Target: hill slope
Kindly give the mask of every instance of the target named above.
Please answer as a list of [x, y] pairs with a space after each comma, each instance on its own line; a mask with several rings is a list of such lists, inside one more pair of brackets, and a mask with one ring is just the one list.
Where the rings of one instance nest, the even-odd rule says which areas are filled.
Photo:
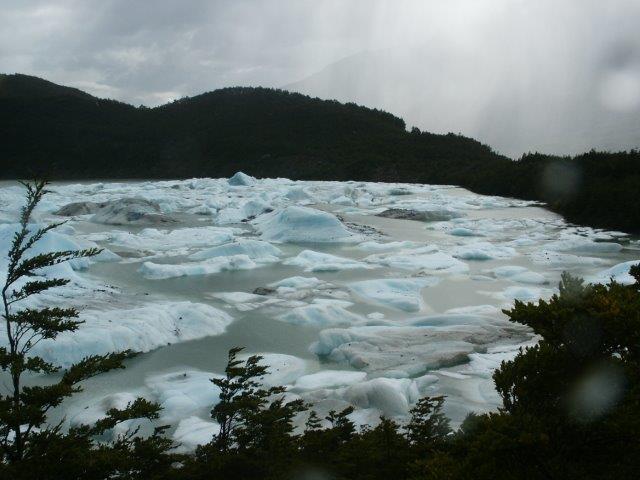
[[494, 149], [516, 159], [529, 150], [555, 154], [575, 154], [592, 149], [639, 148], [640, 103], [631, 100], [613, 105], [605, 100], [610, 96], [618, 97], [623, 86], [608, 82], [610, 67], [592, 51], [585, 49], [558, 62], [557, 56], [538, 51], [528, 52], [506, 50], [512, 55], [499, 56], [496, 52], [504, 49], [502, 45], [495, 45], [495, 49], [467, 49], [461, 46], [439, 44], [363, 52], [344, 58], [301, 80], [283, 87], [288, 90], [322, 98], [381, 108], [399, 115], [409, 124], [434, 132], [461, 132], [491, 145]]
[[225, 88], [151, 109], [93, 97], [83, 92], [24, 75], [1, 75], [0, 80], [0, 178], [17, 178], [38, 175], [53, 179], [92, 178], [166, 178], [202, 176], [228, 176], [239, 170], [258, 176], [283, 176], [294, 179], [362, 180], [457, 184], [484, 193], [549, 201], [550, 206], [573, 221], [626, 230], [638, 230], [640, 226], [640, 209], [637, 192], [640, 181], [640, 155], [634, 152], [627, 154], [589, 154], [572, 159], [533, 155], [516, 162], [495, 153], [486, 145], [459, 135], [438, 135], [415, 130], [407, 133], [404, 121], [388, 113], [355, 105], [322, 100], [283, 91], [259, 88]]

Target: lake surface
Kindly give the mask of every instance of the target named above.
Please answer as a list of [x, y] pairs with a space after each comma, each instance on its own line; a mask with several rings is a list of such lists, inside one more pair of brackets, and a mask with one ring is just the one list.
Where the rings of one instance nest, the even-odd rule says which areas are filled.
[[[228, 348], [244, 345], [248, 354], [260, 353], [273, 368], [265, 383], [288, 385], [289, 395], [306, 399], [320, 414], [354, 405], [353, 419], [360, 424], [375, 422], [381, 413], [402, 420], [420, 395], [446, 395], [446, 412], [456, 425], [468, 412], [494, 410], [499, 403], [490, 375], [503, 359], [511, 358], [520, 346], [536, 342], [530, 331], [510, 323], [501, 311], [516, 300], [533, 301], [553, 295], [564, 270], [591, 281], [628, 280], [623, 263], [640, 259], [639, 241], [624, 234], [568, 225], [558, 216], [531, 202], [478, 195], [456, 187], [348, 182], [295, 182], [285, 179], [257, 180], [237, 175], [230, 186], [228, 179], [199, 179], [175, 181], [55, 183], [35, 214], [35, 222], [61, 221], [58, 209], [74, 202], [100, 202], [65, 218], [70, 221], [47, 239], [43, 248], [83, 248], [96, 245], [106, 249], [94, 262], [79, 262], [48, 273], [72, 277], [72, 284], [43, 298], [40, 303], [78, 306], [85, 323], [77, 333], [39, 346], [38, 354], [65, 366], [84, 355], [128, 348], [144, 352], [127, 363], [126, 370], [108, 373], [85, 383], [85, 391], [54, 414], [73, 423], [95, 420], [108, 408], [123, 405], [137, 394], [164, 404], [163, 420], [176, 425], [188, 419], [201, 436], [181, 433], [175, 437], [188, 450], [217, 428], [207, 415], [217, 396], [209, 378], [224, 371]], [[0, 249], [6, 250], [23, 199], [21, 188], [10, 182], [0, 183]], [[382, 217], [391, 209], [414, 213], [421, 221]]]

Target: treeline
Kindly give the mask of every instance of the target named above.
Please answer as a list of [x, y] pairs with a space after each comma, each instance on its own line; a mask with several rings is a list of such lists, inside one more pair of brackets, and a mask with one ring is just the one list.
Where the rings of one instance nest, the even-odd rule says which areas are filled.
[[640, 201], [635, 193], [640, 185], [640, 153], [636, 151], [616, 153], [592, 152], [571, 158], [529, 153], [516, 162], [494, 152], [490, 148], [472, 139], [453, 134], [439, 135], [413, 129], [409, 133], [403, 120], [388, 113], [351, 104], [343, 104], [279, 90], [259, 88], [227, 88], [180, 100], [155, 108], [136, 107], [111, 100], [98, 99], [78, 90], [60, 86], [35, 77], [0, 74], [0, 178], [11, 179], [46, 175], [50, 179], [178, 178], [229, 176], [239, 170], [258, 177], [286, 177], [294, 179], [375, 181], [456, 184], [484, 194], [503, 195], [547, 202], [551, 208], [573, 222], [628, 231], [640, 231]]
[[[59, 307], [19, 308], [22, 301], [68, 283], [66, 279], [42, 276], [43, 268], [74, 259], [95, 256], [98, 250], [52, 252], [29, 256], [27, 251], [57, 225], [30, 230], [31, 213], [46, 192], [44, 182], [27, 186], [27, 201], [7, 256], [7, 272], [1, 292], [3, 331], [0, 365], [5, 378], [0, 395], [0, 478], [18, 480], [55, 480], [334, 479], [368, 480], [411, 479], [617, 479], [636, 478], [640, 460], [640, 265], [631, 268], [636, 284], [585, 285], [581, 280], [563, 274], [558, 295], [536, 304], [518, 302], [506, 313], [511, 321], [531, 328], [541, 340], [534, 346], [522, 349], [512, 361], [503, 362], [492, 376], [503, 407], [496, 413], [469, 416], [455, 432], [442, 412], [444, 397], [424, 397], [413, 408], [404, 425], [382, 417], [379, 425], [357, 429], [349, 417], [351, 408], [320, 418], [303, 400], [288, 398], [284, 387], [264, 387], [261, 381], [268, 369], [257, 355], [240, 362], [237, 348], [231, 350], [224, 377], [211, 380], [220, 391], [218, 402], [210, 412], [221, 429], [192, 454], [178, 454], [167, 434], [168, 425], [151, 427], [160, 416], [161, 406], [139, 397], [122, 409], [113, 408], [94, 424], [69, 428], [48, 421], [48, 413], [81, 389], [81, 381], [124, 366], [132, 351], [87, 357], [39, 385], [24, 386], [25, 374], [54, 374], [61, 369], [33, 354], [33, 347], [43, 339], [54, 340], [61, 333], [75, 331], [80, 325], [76, 309]], [[129, 421], [128, 431], [113, 438], [110, 432]], [[293, 427], [297, 417], [306, 421], [302, 432]]]

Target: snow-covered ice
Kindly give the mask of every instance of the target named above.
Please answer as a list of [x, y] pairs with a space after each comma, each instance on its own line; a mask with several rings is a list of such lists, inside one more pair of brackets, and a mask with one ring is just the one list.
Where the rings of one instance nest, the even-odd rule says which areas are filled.
[[261, 234], [262, 239], [270, 241], [286, 243], [341, 243], [356, 242], [361, 240], [361, 236], [348, 230], [338, 218], [330, 213], [308, 207], [290, 206], [285, 208], [263, 215], [251, 222]]
[[[103, 247], [100, 256], [54, 266], [40, 273], [43, 277], [63, 276], [72, 282], [33, 301], [28, 306], [76, 306], [84, 323], [75, 333], [38, 344], [35, 351], [53, 363], [67, 366], [87, 355], [127, 349], [150, 353], [130, 360], [128, 369], [114, 373], [109, 384], [99, 378], [88, 380], [83, 405], [69, 406], [69, 421], [76, 424], [100, 419], [110, 407], [122, 408], [139, 395], [163, 404], [162, 421], [174, 425], [169, 433], [184, 452], [210, 440], [219, 428], [208, 415], [219, 394], [210, 379], [223, 373], [227, 349], [246, 345], [242, 358], [258, 352], [270, 368], [266, 385], [287, 385], [287, 396], [309, 402], [320, 415], [352, 405], [357, 408], [350, 417], [359, 425], [377, 421], [380, 413], [401, 420], [421, 395], [446, 395], [445, 411], [457, 425], [469, 411], [490, 411], [500, 404], [490, 376], [501, 360], [512, 358], [519, 347], [536, 341], [531, 331], [508, 321], [502, 309], [511, 307], [515, 300], [536, 302], [555, 293], [563, 270], [582, 277], [587, 281], [633, 283], [629, 268], [640, 262], [640, 242], [631, 235], [570, 225], [534, 202], [478, 195], [452, 186], [258, 179], [239, 172], [230, 178], [153, 181], [55, 184], [35, 213], [33, 229], [63, 217], [69, 222], [50, 234], [29, 255], [51, 250]], [[0, 185], [0, 277], [23, 200], [21, 188], [7, 182]]]
[[421, 294], [421, 290], [426, 287], [436, 285], [440, 280], [436, 277], [421, 277], [405, 279], [401, 278], [393, 279], [367, 280], [349, 284], [351, 290], [368, 302], [381, 306], [409, 312], [415, 312], [423, 309], [425, 305]]
[[317, 252], [310, 250], [304, 250], [295, 257], [285, 260], [283, 263], [287, 265], [293, 265], [301, 267], [307, 272], [317, 272], [336, 271], [362, 268], [367, 269], [372, 268], [372, 266], [362, 262], [355, 260], [325, 253]]

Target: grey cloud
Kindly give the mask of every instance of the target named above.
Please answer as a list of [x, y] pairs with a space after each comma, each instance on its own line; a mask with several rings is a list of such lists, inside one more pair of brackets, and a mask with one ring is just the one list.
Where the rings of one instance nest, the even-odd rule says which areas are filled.
[[640, 4], [635, 0], [535, 0], [312, 0], [152, 0], [34, 0], [27, 2], [5, 1], [0, 13], [0, 64], [3, 71], [28, 73], [135, 104], [157, 105], [174, 98], [232, 85], [290, 86], [303, 92], [385, 108], [406, 118], [409, 124], [437, 132], [455, 131], [475, 136], [514, 156], [529, 149], [572, 151], [590, 147], [629, 147], [638, 136], [634, 123], [640, 114], [640, 37], [636, 33], [640, 18]]

